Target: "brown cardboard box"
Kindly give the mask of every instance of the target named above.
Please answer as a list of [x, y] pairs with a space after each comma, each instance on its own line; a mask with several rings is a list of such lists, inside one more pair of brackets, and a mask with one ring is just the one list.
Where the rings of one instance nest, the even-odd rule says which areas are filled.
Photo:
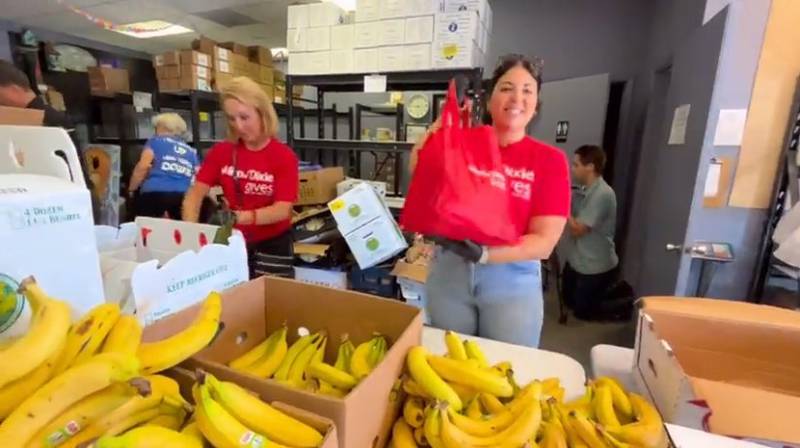
[[[320, 432], [324, 437], [322, 442], [319, 448], [338, 448], [338, 437], [335, 425], [331, 420], [321, 416], [281, 402], [272, 400], [270, 396], [257, 392], [258, 387], [254, 388], [247, 384], [238, 384], [250, 391], [255, 393], [261, 400], [267, 402], [274, 408], [312, 427]], [[186, 397], [193, 402], [192, 396], [192, 388], [196, 381], [196, 373], [181, 367], [176, 367], [165, 372], [164, 374], [174, 379], [178, 383], [182, 396]]]
[[212, 91], [211, 85], [211, 81], [207, 78], [200, 77], [195, 73], [183, 73], [179, 81], [179, 86], [180, 90], [193, 90]]
[[270, 100], [271, 102], [274, 94], [274, 90], [272, 85], [258, 83], [261, 88], [266, 94]]
[[180, 90], [180, 78], [172, 78], [164, 79], [158, 78], [158, 85], [159, 91], [164, 92], [176, 91]]
[[14, 125], [37, 126], [42, 126], [44, 115], [44, 111], [40, 110], [0, 106], [0, 125]]
[[55, 109], [62, 112], [66, 111], [66, 107], [63, 95], [52, 87], [48, 87], [45, 93], [45, 97], [49, 105]]
[[[223, 292], [221, 329], [212, 344], [182, 365], [190, 370], [201, 368], [221, 379], [238, 383], [269, 399], [286, 403], [331, 419], [336, 425], [340, 447], [383, 447], [387, 442], [391, 427], [399, 413], [401, 403], [393, 389], [395, 383], [404, 370], [406, 354], [410, 348], [421, 343], [422, 317], [419, 310], [396, 301], [383, 299], [352, 291], [332, 289], [273, 277], [261, 277]], [[225, 364], [261, 342], [270, 333], [285, 324], [289, 327], [289, 343], [295, 342], [299, 328], [326, 332], [330, 341], [339, 341], [346, 333], [355, 344], [366, 341], [375, 333], [383, 334], [391, 345], [384, 359], [373, 372], [343, 399], [319, 395], [291, 388], [271, 379], [261, 379], [231, 369]], [[173, 335], [194, 319], [200, 305], [196, 305], [150, 325], [144, 330], [143, 341], [154, 341]], [[330, 343], [326, 350], [326, 361], [333, 362], [339, 343]]]
[[215, 49], [217, 46], [217, 42], [204, 36], [200, 36], [202, 37], [193, 40], [191, 46], [194, 50], [210, 55], [215, 55]]
[[710, 299], [663, 297], [644, 298], [644, 306], [640, 313], [635, 352], [637, 381], [643, 384], [667, 422], [724, 435], [764, 442], [769, 441], [775, 445], [800, 444], [800, 427], [796, 423], [796, 410], [800, 408], [800, 312], [750, 303]]
[[93, 94], [130, 93], [129, 76], [127, 69], [120, 69], [105, 67], [87, 67], [89, 78], [91, 91]]
[[212, 84], [215, 91], [219, 91], [222, 87], [234, 77], [232, 74], [228, 73], [219, 72], [215, 71], [212, 76]]
[[181, 74], [181, 65], [161, 65], [161, 66], [155, 66], [156, 76], [159, 79], [175, 79], [180, 78]]
[[246, 75], [249, 68], [250, 63], [246, 56], [244, 56], [234, 53], [229, 53], [229, 60], [232, 73], [239, 75]]
[[208, 54], [193, 50], [182, 50], [180, 53], [180, 65], [194, 65], [206, 67], [212, 67], [212, 57]]
[[336, 188], [338, 183], [344, 179], [344, 169], [341, 167], [331, 167], [318, 170], [301, 172], [299, 176], [299, 199], [296, 205], [324, 204], [336, 198], [337, 194]]
[[248, 48], [250, 61], [254, 62], [260, 65], [267, 66], [272, 66], [273, 63], [271, 49], [260, 46], [250, 46]]
[[180, 76], [183, 77], [191, 75], [201, 78], [209, 80], [212, 78], [212, 69], [208, 67], [204, 66], [188, 64], [182, 64], [180, 67]]
[[274, 76], [276, 84], [279, 83], [285, 83], [285, 75], [283, 71], [276, 69], [274, 71]]
[[180, 52], [176, 50], [175, 51], [171, 51], [160, 54], [153, 57], [153, 65], [157, 67], [165, 65], [180, 65]]
[[426, 283], [429, 270], [427, 265], [409, 263], [403, 260], [400, 260], [396, 263], [391, 275], [415, 281], [419, 283]]
[[243, 45], [239, 44], [235, 42], [223, 42], [218, 45], [222, 47], [228, 49], [234, 53], [243, 56], [247, 59], [249, 52], [247, 47]]
[[264, 84], [273, 85], [274, 81], [273, 68], [261, 65], [258, 65], [257, 68], [258, 72], [257, 77], [258, 82]]
[[230, 50], [217, 46], [213, 55], [215, 60], [225, 61], [229, 61], [230, 60], [230, 56], [232, 53]]

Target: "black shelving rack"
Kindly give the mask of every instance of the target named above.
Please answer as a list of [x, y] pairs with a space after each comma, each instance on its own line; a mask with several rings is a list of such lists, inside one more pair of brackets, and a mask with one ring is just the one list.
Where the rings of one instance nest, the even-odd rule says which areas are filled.
[[[388, 142], [360, 141], [360, 125], [357, 136], [351, 124], [349, 139], [325, 138], [325, 118], [324, 100], [325, 94], [331, 92], [364, 92], [365, 74], [336, 74], [334, 75], [286, 75], [286, 92], [292, 92], [293, 85], [305, 85], [317, 87], [317, 107], [318, 139], [296, 138], [293, 127], [295, 108], [291, 99], [287, 102], [287, 143], [304, 158], [306, 150], [327, 151], [334, 151], [334, 162], [339, 151], [355, 157], [356, 176], [360, 178], [360, 155], [365, 152], [393, 154], [395, 163], [394, 192], [400, 194], [402, 154], [410, 152], [413, 144], [401, 140], [402, 130], [395, 135], [398, 141]], [[470, 86], [469, 94], [473, 97], [474, 104], [480, 104], [483, 68], [382, 73], [387, 77], [387, 91], [445, 91], [450, 81], [457, 76], [464, 76], [469, 80]], [[353, 116], [361, 117], [350, 110], [350, 116], [353, 121]], [[398, 120], [402, 119], [402, 110], [399, 111]], [[334, 121], [333, 133], [337, 133]]]

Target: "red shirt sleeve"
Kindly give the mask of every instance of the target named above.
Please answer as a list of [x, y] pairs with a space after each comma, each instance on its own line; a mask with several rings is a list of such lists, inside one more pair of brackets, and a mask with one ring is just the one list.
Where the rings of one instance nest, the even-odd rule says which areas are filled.
[[294, 152], [287, 146], [281, 144], [281, 163], [279, 169], [276, 170], [275, 181], [275, 189], [274, 200], [277, 202], [288, 202], [293, 203], [297, 202], [299, 187], [299, 162]]
[[196, 175], [196, 180], [210, 186], [215, 186], [219, 184], [219, 182], [224, 161], [224, 155], [229, 151], [226, 151], [226, 143], [216, 143], [210, 150], [204, 159]]
[[564, 153], [556, 148], [548, 148], [543, 153], [537, 170], [532, 192], [533, 204], [532, 216], [555, 216], [568, 217], [570, 212], [571, 191], [568, 161]]

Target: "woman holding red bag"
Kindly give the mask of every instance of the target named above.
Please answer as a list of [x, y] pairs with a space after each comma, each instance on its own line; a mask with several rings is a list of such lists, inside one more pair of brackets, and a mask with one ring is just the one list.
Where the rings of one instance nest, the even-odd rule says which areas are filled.
[[[543, 304], [540, 260], [548, 258], [560, 238], [570, 210], [570, 180], [567, 158], [561, 150], [529, 137], [526, 130], [538, 107], [538, 96], [541, 86], [541, 66], [519, 55], [510, 55], [503, 58], [493, 74], [487, 107], [500, 147], [507, 185], [512, 204], [509, 215], [494, 218], [513, 223], [523, 236], [516, 245], [486, 247], [467, 241], [436, 239], [439, 247], [426, 284], [427, 310], [433, 325], [463, 333], [533, 347], [538, 347], [543, 319]], [[419, 149], [426, 143], [424, 139], [413, 148], [410, 168], [415, 169]], [[436, 123], [429, 134], [438, 128]]]

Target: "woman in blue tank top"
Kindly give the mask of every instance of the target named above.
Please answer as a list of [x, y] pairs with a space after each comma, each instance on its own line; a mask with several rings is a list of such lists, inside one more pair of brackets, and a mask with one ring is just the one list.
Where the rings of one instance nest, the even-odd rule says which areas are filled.
[[181, 219], [181, 206], [183, 198], [191, 183], [199, 163], [196, 149], [188, 145], [181, 136], [185, 134], [187, 129], [185, 121], [176, 113], [164, 113], [154, 117], [155, 135], [147, 141], [132, 175], [128, 191], [131, 198], [138, 189], [140, 193], [136, 199], [136, 215], [177, 219]]

